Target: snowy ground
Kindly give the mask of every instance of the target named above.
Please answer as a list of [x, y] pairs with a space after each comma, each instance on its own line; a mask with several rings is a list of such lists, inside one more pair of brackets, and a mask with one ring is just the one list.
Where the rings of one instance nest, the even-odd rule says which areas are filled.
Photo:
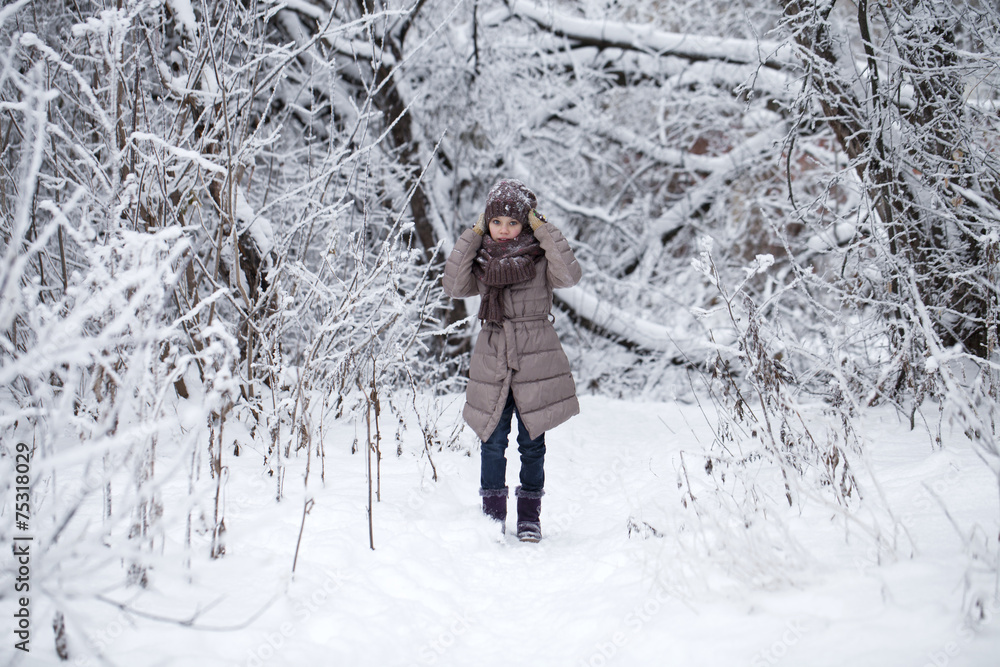
[[[372, 665], [683, 666], [996, 666], [1000, 655], [1000, 610], [989, 577], [979, 577], [962, 539], [983, 542], [995, 555], [998, 507], [995, 481], [958, 435], [946, 439], [944, 451], [933, 451], [925, 432], [912, 432], [889, 411], [868, 417], [863, 428], [872, 447], [871, 465], [890, 503], [912, 534], [916, 554], [881, 555], [840, 517], [820, 506], [775, 517], [775, 525], [788, 527], [788, 541], [753, 545], [764, 533], [731, 526], [734, 537], [701, 544], [677, 485], [682, 451], [689, 467], [712, 438], [699, 406], [668, 403], [633, 403], [585, 396], [581, 415], [548, 434], [547, 487], [542, 516], [545, 539], [537, 546], [500, 538], [478, 509], [478, 455], [446, 450], [433, 454], [440, 480], [434, 483], [417, 434], [406, 434], [401, 458], [387, 451], [382, 468], [382, 500], [374, 507], [375, 551], [367, 543], [365, 457], [348, 453], [355, 429], [342, 426], [327, 437], [326, 487], [313, 478], [315, 505], [307, 518], [296, 575], [290, 576], [302, 506], [301, 461], [287, 473], [287, 501], [274, 504], [271, 481], [260, 475], [260, 457], [252, 453], [228, 460], [231, 481], [227, 496], [227, 556], [217, 561], [201, 559], [185, 570], [168, 545], [146, 591], [109, 590], [106, 597], [181, 620], [202, 609], [192, 628], [141, 617], [95, 601], [66, 601], [72, 665], [102, 664], [85, 656], [78, 627], [112, 665]], [[57, 665], [49, 631], [38, 628], [30, 656], [16, 655], [13, 665]], [[516, 485], [516, 447], [510, 448], [507, 481]], [[449, 405], [443, 422], [459, 420], [460, 400]], [[801, 548], [774, 555], [777, 544], [798, 544]], [[933, 497], [944, 498], [954, 526]], [[36, 618], [52, 618], [50, 609], [38, 608]]]

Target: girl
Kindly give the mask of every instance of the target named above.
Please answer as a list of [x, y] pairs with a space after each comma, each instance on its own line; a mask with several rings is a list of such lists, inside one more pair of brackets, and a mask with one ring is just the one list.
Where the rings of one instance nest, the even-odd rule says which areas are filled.
[[552, 289], [573, 287], [581, 279], [581, 270], [563, 234], [534, 210], [537, 197], [518, 180], [501, 180], [489, 191], [484, 212], [473, 228], [463, 232], [447, 262], [443, 279], [444, 292], [454, 298], [482, 296], [478, 315], [483, 325], [472, 354], [463, 417], [481, 440], [481, 492], [484, 513], [505, 526], [507, 510], [506, 449], [513, 414], [518, 418], [517, 440], [521, 459], [520, 484], [516, 489], [518, 539], [535, 543], [541, 539], [539, 514], [544, 484], [545, 432], [580, 412], [569, 363], [551, 322]]

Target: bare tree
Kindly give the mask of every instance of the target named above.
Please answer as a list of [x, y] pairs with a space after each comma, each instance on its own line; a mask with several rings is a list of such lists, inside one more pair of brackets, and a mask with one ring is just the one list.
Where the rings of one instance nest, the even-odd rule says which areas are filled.
[[[917, 294], [927, 307], [944, 346], [961, 345], [968, 353], [981, 358], [989, 357], [989, 330], [996, 327], [995, 310], [996, 288], [982, 279], [988, 260], [989, 229], [997, 224], [1000, 205], [997, 158], [988, 137], [996, 135], [992, 106], [996, 94], [997, 8], [977, 2], [942, 3], [919, 0], [888, 5], [859, 1], [853, 30], [845, 18], [831, 20], [834, 2], [784, 2], [785, 24], [801, 47], [810, 84], [802, 104], [818, 106], [864, 186], [872, 209], [872, 232], [884, 234], [887, 288], [898, 302], [886, 312], [904, 329], [914, 310], [905, 306], [913, 297], [899, 284], [912, 276]], [[859, 72], [854, 60], [864, 54], [863, 67]], [[862, 49], [857, 55], [847, 45]]]

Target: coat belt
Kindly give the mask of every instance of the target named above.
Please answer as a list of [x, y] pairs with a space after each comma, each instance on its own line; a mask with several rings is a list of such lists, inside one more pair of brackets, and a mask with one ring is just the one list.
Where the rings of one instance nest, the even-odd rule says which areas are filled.
[[[544, 320], [548, 320], [550, 316], [550, 312], [543, 314], [511, 318], [505, 318], [502, 323], [501, 327], [504, 335], [506, 351], [506, 362], [509, 369], [515, 371], [519, 371], [519, 357], [514, 337], [514, 324], [524, 322]], [[495, 326], [497, 323], [489, 323]]]

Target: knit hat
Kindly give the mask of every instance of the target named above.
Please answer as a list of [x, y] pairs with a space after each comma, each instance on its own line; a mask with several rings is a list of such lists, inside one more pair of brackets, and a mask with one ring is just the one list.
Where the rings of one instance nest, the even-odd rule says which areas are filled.
[[488, 194], [484, 216], [487, 223], [498, 216], [507, 216], [515, 219], [527, 227], [529, 212], [537, 206], [537, 200], [534, 194], [521, 181], [514, 179], [505, 179], [497, 182]]

